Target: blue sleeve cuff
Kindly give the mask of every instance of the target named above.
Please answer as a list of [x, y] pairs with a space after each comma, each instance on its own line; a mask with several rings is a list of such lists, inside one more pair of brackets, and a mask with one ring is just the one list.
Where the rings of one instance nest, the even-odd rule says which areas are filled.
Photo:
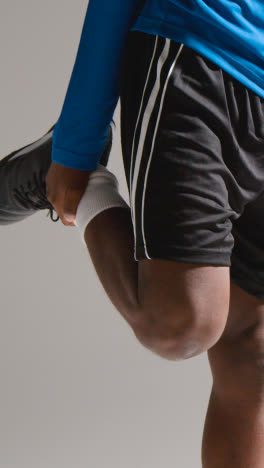
[[[60, 118], [56, 124], [54, 128], [52, 142], [52, 147], [51, 158], [52, 162], [71, 168], [81, 170], [91, 171], [96, 169], [99, 164], [108, 140], [108, 136], [102, 140], [95, 142], [89, 142], [89, 144], [85, 143], [85, 147], [90, 149], [90, 153], [83, 153], [72, 151], [68, 148], [64, 148], [57, 144], [57, 140], [58, 130], [60, 126], [61, 120]], [[70, 132], [74, 142], [74, 136], [76, 132]], [[72, 144], [67, 146], [73, 148], [77, 145]], [[65, 135], [63, 141], [66, 140], [66, 144], [68, 143]], [[67, 135], [68, 139], [71, 135]]]
[[74, 169], [90, 171], [94, 170], [98, 167], [103, 151], [96, 153], [87, 155], [82, 155], [60, 148], [53, 146], [52, 151], [52, 158], [51, 156], [52, 161], [61, 165]]

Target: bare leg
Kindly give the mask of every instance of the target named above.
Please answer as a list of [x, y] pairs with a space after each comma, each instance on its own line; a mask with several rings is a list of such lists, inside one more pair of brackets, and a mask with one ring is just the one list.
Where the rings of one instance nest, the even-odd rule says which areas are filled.
[[263, 401], [255, 396], [244, 387], [244, 396], [243, 400], [238, 396], [236, 401], [232, 398], [223, 398], [212, 389], [206, 419], [204, 430], [202, 452], [203, 468], [263, 468], [264, 464], [264, 406]]
[[[171, 360], [187, 359], [202, 353], [214, 344], [222, 332], [228, 310], [229, 296], [229, 267], [219, 267], [166, 260], [156, 258], [137, 261], [134, 258], [134, 236], [130, 208], [110, 208], [100, 213], [89, 223], [85, 231], [85, 241], [97, 274], [108, 296], [115, 307], [131, 326], [137, 338], [143, 345], [164, 358]], [[212, 308], [218, 311], [216, 317], [216, 326], [211, 333], [207, 328], [200, 330], [198, 325], [200, 316], [204, 321], [207, 313], [210, 321]], [[201, 311], [199, 305], [204, 303], [203, 297], [208, 297], [207, 305], [208, 311], [202, 304]], [[193, 323], [193, 316], [196, 315], [195, 327]], [[213, 289], [214, 295], [210, 294]]]
[[108, 296], [113, 304], [132, 327], [137, 323], [139, 307], [138, 292], [138, 262], [134, 260], [134, 238], [130, 210], [122, 208], [112, 208], [104, 211], [97, 215], [88, 225], [85, 232], [85, 241], [97, 274]]
[[230, 286], [230, 300], [228, 321], [223, 334], [217, 344], [208, 351], [208, 357], [213, 379], [213, 385], [208, 407], [205, 423], [202, 446], [202, 454], [203, 468], [218, 468], [222, 467], [229, 468], [233, 467], [240, 468], [262, 468], [264, 464], [264, 405], [263, 326], [264, 312], [262, 300], [246, 292], [231, 281]]

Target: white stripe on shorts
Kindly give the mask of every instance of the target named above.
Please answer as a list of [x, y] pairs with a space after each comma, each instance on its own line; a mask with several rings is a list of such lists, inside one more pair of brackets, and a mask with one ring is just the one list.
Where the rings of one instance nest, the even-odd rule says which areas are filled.
[[[132, 218], [134, 231], [135, 247], [136, 250], [136, 227], [135, 204], [136, 194], [139, 172], [143, 151], [145, 141], [149, 123], [160, 90], [162, 69], [169, 55], [171, 40], [167, 38], [166, 39], [164, 47], [157, 64], [157, 77], [148, 101], [142, 121], [138, 146], [135, 158], [135, 166], [132, 179], [133, 158], [130, 167], [130, 201]], [[141, 211], [142, 233], [146, 258], [151, 259], [147, 250], [144, 228], [144, 206], [147, 183], [147, 179], [150, 165], [153, 153], [154, 145], [165, 95], [169, 79], [181, 52], [184, 44], [181, 44], [178, 51], [175, 59], [170, 68], [164, 87], [163, 87], [159, 110], [152, 142], [151, 152], [150, 153], [144, 180], [143, 197], [142, 195]], [[145, 92], [147, 85], [157, 45], [158, 36], [156, 36], [155, 48], [149, 70], [145, 85], [138, 117], [134, 135], [132, 150], [132, 159], [133, 157], [134, 142], [141, 110], [143, 104]], [[136, 260], [136, 252], [134, 252], [134, 259]]]
[[[136, 124], [135, 129], [132, 147], [131, 159], [130, 172], [130, 196], [131, 198], [132, 190], [132, 170], [134, 159], [134, 152], [135, 136], [136, 134], [139, 121], [144, 100], [146, 88], [147, 88], [148, 80], [151, 72], [152, 66], [156, 51], [157, 47], [158, 40], [158, 36], [156, 36], [155, 45], [150, 65], [144, 88], [140, 107]], [[133, 212], [133, 207], [131, 203], [131, 209]]]

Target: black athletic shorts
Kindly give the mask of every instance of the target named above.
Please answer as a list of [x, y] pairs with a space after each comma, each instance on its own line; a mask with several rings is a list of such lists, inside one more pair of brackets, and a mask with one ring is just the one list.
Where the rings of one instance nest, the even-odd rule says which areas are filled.
[[124, 166], [130, 198], [131, 215], [134, 231], [134, 260], [158, 258], [205, 265], [230, 266], [230, 279], [247, 292], [264, 300], [264, 99], [256, 94], [211, 61], [185, 45], [167, 38], [131, 30], [122, 72], [120, 101], [121, 107], [121, 141]]

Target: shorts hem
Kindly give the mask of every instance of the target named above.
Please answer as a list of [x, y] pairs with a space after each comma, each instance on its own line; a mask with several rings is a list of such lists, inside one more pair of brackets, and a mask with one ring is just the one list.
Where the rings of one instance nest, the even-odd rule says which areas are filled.
[[175, 261], [190, 263], [201, 264], [205, 264], [215, 266], [231, 266], [231, 253], [224, 252], [220, 252], [185, 249], [181, 249], [173, 247], [167, 248], [159, 247], [149, 246], [145, 249], [144, 245], [137, 245], [135, 251], [135, 260], [158, 258]]

